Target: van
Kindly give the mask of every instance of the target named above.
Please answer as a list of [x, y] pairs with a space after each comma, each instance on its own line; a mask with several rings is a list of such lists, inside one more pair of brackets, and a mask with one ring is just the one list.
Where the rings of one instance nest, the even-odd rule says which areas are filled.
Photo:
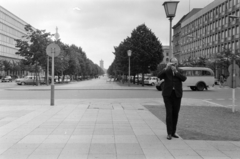
[[[187, 80], [181, 84], [183, 84], [183, 87], [191, 87], [189, 88], [193, 91], [202, 91], [205, 89], [207, 90], [208, 87], [213, 86], [214, 86], [215, 82], [214, 73], [210, 68], [202, 67], [179, 67], [183, 72], [183, 73], [187, 78]], [[164, 81], [165, 80], [160, 80], [159, 78], [156, 85], [156, 89], [160, 91], [163, 89]]]

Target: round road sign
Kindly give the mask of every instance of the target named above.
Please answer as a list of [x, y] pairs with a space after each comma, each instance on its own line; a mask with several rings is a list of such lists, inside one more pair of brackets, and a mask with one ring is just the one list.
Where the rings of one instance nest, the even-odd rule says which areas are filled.
[[55, 57], [59, 55], [61, 50], [60, 47], [56, 44], [54, 43], [52, 43], [48, 45], [46, 49], [46, 51], [47, 55], [52, 57], [52, 53], [54, 56]]

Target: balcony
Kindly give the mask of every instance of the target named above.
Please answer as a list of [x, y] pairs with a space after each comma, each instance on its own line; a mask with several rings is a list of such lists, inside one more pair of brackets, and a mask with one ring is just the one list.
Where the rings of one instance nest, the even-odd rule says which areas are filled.
[[228, 12], [232, 12], [233, 8], [232, 7], [228, 9]]
[[214, 41], [214, 44], [217, 45], [218, 44], [218, 40]]
[[222, 11], [221, 14], [221, 16], [224, 16], [225, 15], [225, 11]]
[[205, 20], [204, 23], [205, 25], [208, 24], [208, 20]]
[[221, 40], [222, 44], [225, 40], [225, 38], [222, 38]]
[[202, 23], [200, 23], [199, 26], [202, 27]]
[[218, 28], [219, 32], [221, 30], [221, 26], [219, 26]]
[[232, 39], [231, 35], [230, 37], [227, 37], [228, 42], [229, 41], [233, 40]]
[[219, 15], [217, 13], [215, 16], [215, 19], [218, 19], [219, 17]]

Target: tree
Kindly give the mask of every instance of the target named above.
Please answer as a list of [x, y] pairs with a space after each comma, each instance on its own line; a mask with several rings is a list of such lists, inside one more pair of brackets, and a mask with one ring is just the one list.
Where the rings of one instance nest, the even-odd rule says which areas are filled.
[[46, 49], [47, 45], [51, 43], [51, 39], [50, 39], [53, 35], [49, 33], [46, 33], [45, 30], [43, 30], [33, 29], [31, 25], [27, 25], [25, 26], [25, 30], [27, 33], [26, 35], [22, 36], [22, 39], [15, 39], [16, 43], [16, 48], [17, 46], [18, 50], [16, 53], [17, 54], [23, 57], [24, 57], [23, 61], [25, 65], [33, 66], [35, 68], [35, 72], [36, 74], [39, 73], [39, 66], [46, 69], [47, 64], [47, 60]]
[[[149, 73], [149, 70], [153, 71], [157, 69], [157, 65], [163, 60], [163, 54], [162, 45], [158, 39], [152, 31], [148, 28], [147, 28], [145, 24], [142, 24], [132, 31], [131, 36], [132, 37], [128, 37], [121, 42], [118, 47], [114, 47], [114, 50], [115, 58], [113, 62], [113, 68], [115, 71], [111, 70], [112, 74], [114, 72], [118, 74], [128, 74], [128, 60], [127, 51], [130, 50], [132, 51], [131, 62], [131, 75], [135, 75], [141, 73], [142, 75], [142, 80], [144, 79], [144, 75], [145, 73]], [[142, 84], [144, 85], [143, 81]]]

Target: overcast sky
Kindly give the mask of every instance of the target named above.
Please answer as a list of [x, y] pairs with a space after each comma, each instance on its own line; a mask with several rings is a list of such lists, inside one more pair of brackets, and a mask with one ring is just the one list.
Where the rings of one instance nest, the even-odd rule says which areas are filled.
[[[169, 21], [166, 17], [163, 5], [165, 0], [1, 0], [0, 5], [34, 27], [41, 30], [45, 30], [48, 32], [55, 33], [55, 29], [57, 25], [61, 41], [69, 45], [74, 44], [82, 48], [86, 54], [88, 58], [98, 65], [101, 59], [104, 61], [104, 66], [106, 69], [110, 66], [114, 59], [114, 46], [118, 46], [121, 41], [130, 36], [133, 29], [142, 24], [145, 23], [147, 27], [153, 31], [163, 45], [169, 45]], [[173, 20], [173, 25], [175, 25], [183, 16], [189, 12], [189, 3], [190, 5], [190, 9], [195, 8], [203, 8], [214, 0], [180, 0], [175, 18]]]

